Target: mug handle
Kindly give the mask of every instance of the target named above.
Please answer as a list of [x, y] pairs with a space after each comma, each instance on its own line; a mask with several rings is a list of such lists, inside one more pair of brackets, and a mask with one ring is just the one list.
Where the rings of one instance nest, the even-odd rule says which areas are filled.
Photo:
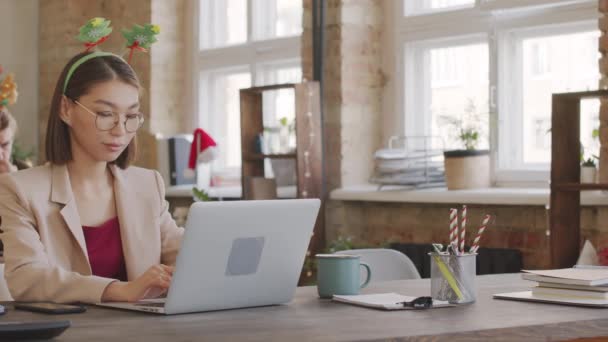
[[365, 263], [361, 262], [360, 265], [366, 269], [367, 275], [366, 280], [360, 286], [360, 288], [365, 288], [369, 283], [371, 279], [371, 269], [369, 265]]

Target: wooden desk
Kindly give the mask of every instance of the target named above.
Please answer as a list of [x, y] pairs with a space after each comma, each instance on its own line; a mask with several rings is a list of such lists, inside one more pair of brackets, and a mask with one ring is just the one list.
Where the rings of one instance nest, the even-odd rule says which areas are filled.
[[[437, 341], [485, 341], [496, 338], [506, 341], [539, 341], [565, 339], [588, 336], [608, 336], [608, 310], [495, 300], [490, 297], [494, 293], [528, 289], [531, 283], [521, 280], [519, 275], [502, 275], [482, 276], [478, 278], [478, 298], [477, 303], [467, 306], [420, 311], [379, 311], [351, 306], [318, 299], [315, 287], [298, 288], [295, 300], [290, 305], [171, 316], [163, 316], [93, 307], [85, 314], [58, 316], [51, 316], [11, 310], [0, 321], [25, 320], [72, 319], [72, 326], [56, 341], [89, 341], [96, 340], [119, 341], [191, 341], [208, 340], [231, 341], [237, 340], [260, 341], [323, 341], [378, 340], [388, 339], [406, 341], [432, 340]], [[405, 294], [424, 295], [429, 293], [429, 280], [422, 280], [390, 282], [373, 285], [364, 292], [386, 292], [393, 291]]]

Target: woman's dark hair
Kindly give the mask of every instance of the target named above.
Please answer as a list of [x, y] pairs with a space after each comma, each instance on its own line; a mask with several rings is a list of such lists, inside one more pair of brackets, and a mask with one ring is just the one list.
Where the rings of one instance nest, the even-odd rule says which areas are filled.
[[[69, 127], [60, 117], [62, 95], [73, 101], [78, 100], [89, 91], [96, 84], [117, 79], [140, 89], [140, 83], [134, 71], [129, 64], [119, 57], [113, 55], [94, 57], [78, 66], [70, 78], [64, 94], [63, 89], [67, 73], [73, 64], [92, 52], [83, 52], [73, 57], [64, 68], [57, 82], [53, 96], [50, 111], [47, 127], [45, 152], [47, 161], [56, 164], [64, 164], [72, 160], [72, 153], [70, 140]], [[124, 170], [136, 159], [137, 145], [134, 138], [127, 147], [113, 163]]]

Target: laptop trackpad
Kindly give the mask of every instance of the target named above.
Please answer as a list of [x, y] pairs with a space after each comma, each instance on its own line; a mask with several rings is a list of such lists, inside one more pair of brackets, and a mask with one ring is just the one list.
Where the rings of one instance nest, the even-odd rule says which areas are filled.
[[259, 263], [264, 245], [265, 239], [264, 237], [254, 237], [250, 238], [238, 238], [233, 241], [231, 250], [229, 256], [225, 276], [230, 276], [247, 275], [256, 273], [258, 268]]

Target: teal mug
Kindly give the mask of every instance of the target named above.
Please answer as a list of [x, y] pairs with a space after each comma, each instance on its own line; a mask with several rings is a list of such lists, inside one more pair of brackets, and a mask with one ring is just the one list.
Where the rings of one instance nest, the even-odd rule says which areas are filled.
[[[317, 266], [317, 283], [318, 293], [321, 298], [332, 298], [333, 295], [358, 295], [360, 289], [366, 287], [370, 281], [371, 277], [371, 270], [368, 264], [360, 262], [360, 256], [356, 255], [332, 254], [316, 254]], [[365, 268], [367, 274], [366, 279], [361, 285], [361, 267]]]

